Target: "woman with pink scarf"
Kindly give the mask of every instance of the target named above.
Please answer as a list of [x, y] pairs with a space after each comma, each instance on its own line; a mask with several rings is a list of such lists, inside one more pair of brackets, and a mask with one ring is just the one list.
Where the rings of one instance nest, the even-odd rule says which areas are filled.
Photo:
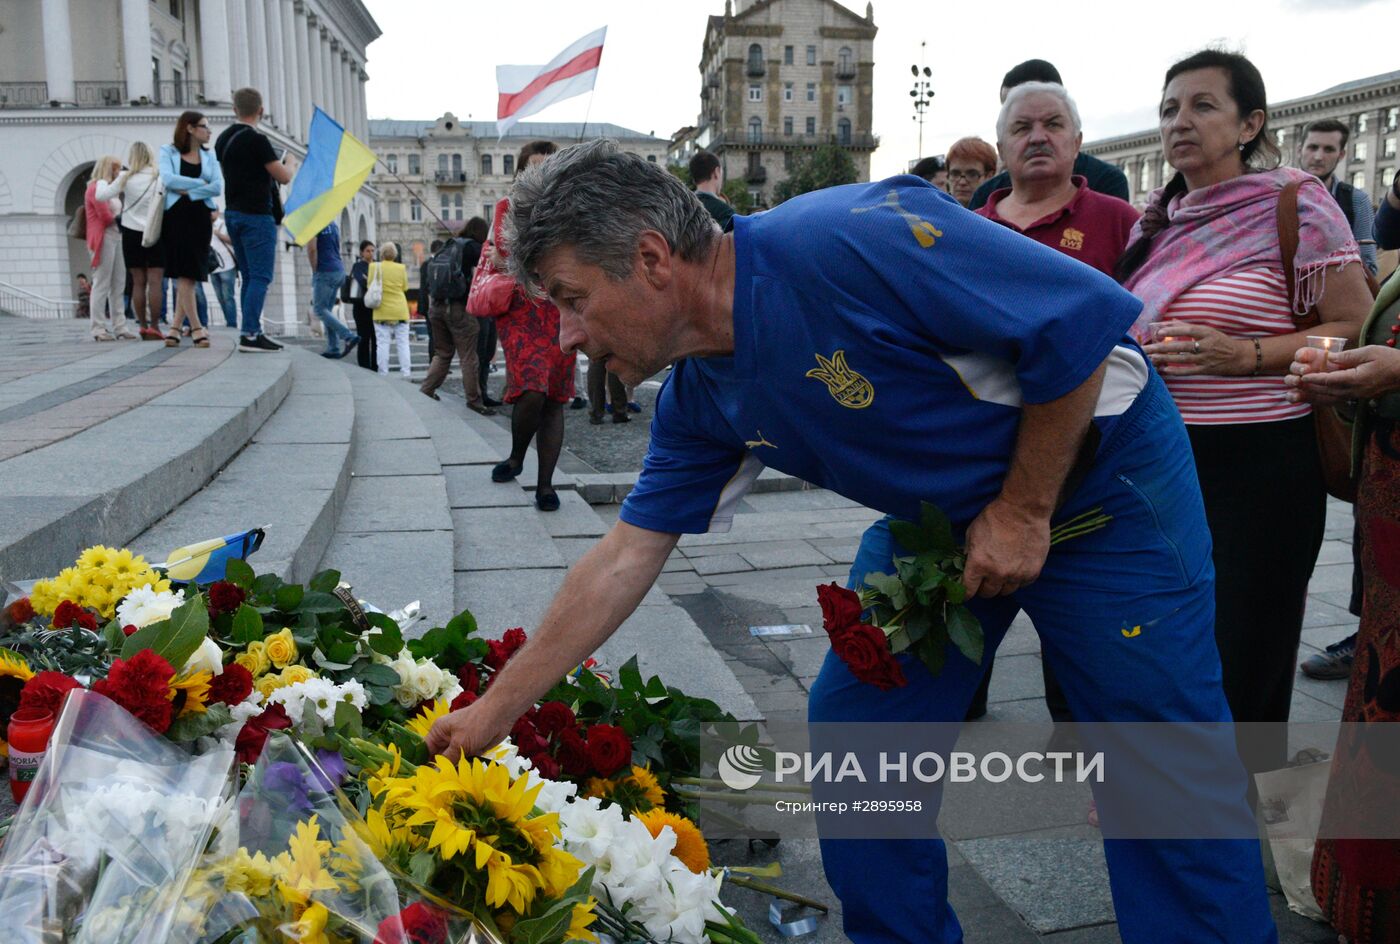
[[84, 210], [86, 218], [86, 243], [90, 252], [93, 272], [89, 314], [92, 338], [96, 341], [136, 339], [139, 335], [127, 326], [123, 294], [126, 272], [122, 255], [122, 242], [117, 219], [122, 210], [122, 203], [113, 184], [121, 170], [120, 157], [106, 156], [97, 160], [84, 195]]
[[[1236, 722], [1287, 722], [1308, 584], [1325, 530], [1325, 490], [1310, 405], [1289, 400], [1284, 379], [1297, 350], [1307, 345], [1307, 334], [1344, 337], [1353, 345], [1371, 302], [1351, 230], [1336, 203], [1314, 176], [1279, 165], [1279, 153], [1268, 127], [1264, 82], [1252, 62], [1237, 54], [1207, 49], [1169, 68], [1159, 112], [1164, 153], [1176, 174], [1167, 186], [1153, 194], [1119, 264], [1118, 277], [1145, 305], [1132, 331], [1163, 376], [1187, 424], [1212, 535], [1217, 579], [1216, 632], [1226, 695]], [[1291, 309], [1284, 274], [1277, 216], [1281, 191], [1295, 181], [1299, 225]], [[1275, 724], [1269, 736], [1251, 736], [1241, 749], [1251, 772], [1284, 767], [1287, 747], [1284, 725]], [[1316, 307], [1321, 324], [1299, 332], [1293, 319]]]

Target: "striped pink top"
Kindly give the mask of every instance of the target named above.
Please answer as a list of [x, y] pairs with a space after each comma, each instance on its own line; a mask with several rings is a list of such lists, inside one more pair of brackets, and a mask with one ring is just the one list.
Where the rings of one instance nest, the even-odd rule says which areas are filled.
[[[1282, 270], [1259, 267], [1205, 282], [1182, 293], [1162, 315], [1162, 320], [1184, 321], [1212, 328], [1234, 338], [1260, 338], [1288, 334], [1296, 330], [1288, 312], [1288, 300]], [[1288, 403], [1283, 376], [1198, 376], [1176, 377], [1163, 375], [1186, 424], [1226, 424], [1272, 422], [1306, 416], [1312, 410], [1307, 403]]]

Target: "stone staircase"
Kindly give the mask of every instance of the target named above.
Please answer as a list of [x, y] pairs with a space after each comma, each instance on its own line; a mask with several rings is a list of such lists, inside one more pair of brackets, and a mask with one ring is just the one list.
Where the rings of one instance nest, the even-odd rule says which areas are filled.
[[[55, 573], [91, 543], [129, 546], [156, 562], [181, 545], [258, 526], [267, 527], [266, 541], [251, 561], [257, 570], [300, 582], [327, 566], [341, 571], [359, 596], [388, 611], [417, 599], [430, 627], [469, 607], [489, 637], [515, 625], [533, 629], [572, 562], [608, 527], [578, 490], [589, 483], [556, 476], [562, 508], [545, 515], [533, 508], [534, 456], [516, 483], [492, 483], [488, 471], [509, 451], [509, 433], [466, 409], [460, 399], [430, 400], [397, 373], [383, 379], [349, 361], [328, 361], [301, 347], [258, 357], [233, 353], [236, 334], [218, 329], [208, 350], [131, 343], [96, 344], [86, 339], [84, 324], [27, 322], [0, 318], [0, 578], [21, 580]], [[744, 720], [761, 717], [750, 698], [689, 615], [656, 588], [598, 656], [613, 667], [638, 654], [643, 669], [708, 696]]]

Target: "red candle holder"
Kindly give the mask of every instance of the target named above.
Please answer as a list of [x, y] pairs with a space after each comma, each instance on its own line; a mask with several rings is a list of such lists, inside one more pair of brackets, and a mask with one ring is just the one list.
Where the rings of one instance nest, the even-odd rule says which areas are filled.
[[16, 711], [11, 717], [7, 730], [9, 747], [9, 772], [12, 794], [16, 804], [21, 803], [37, 773], [55, 724], [54, 713], [41, 709], [32, 708]]

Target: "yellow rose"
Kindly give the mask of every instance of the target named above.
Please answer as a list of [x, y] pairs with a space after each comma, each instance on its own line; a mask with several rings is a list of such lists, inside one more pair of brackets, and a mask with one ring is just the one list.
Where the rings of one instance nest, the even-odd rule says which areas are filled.
[[270, 666], [270, 662], [265, 650], [264, 642], [258, 641], [249, 644], [244, 652], [235, 657], [234, 661], [245, 668], [256, 678], [267, 672]]
[[267, 674], [255, 682], [255, 688], [263, 697], [265, 701], [268, 698], [276, 691], [286, 684], [279, 675]]
[[296, 664], [287, 666], [281, 673], [280, 677], [283, 685], [290, 685], [304, 682], [314, 677], [315, 673], [310, 669], [303, 665]]
[[278, 668], [282, 668], [295, 661], [298, 656], [297, 647], [290, 628], [284, 628], [277, 633], [267, 637], [264, 641], [266, 655], [272, 664]]

